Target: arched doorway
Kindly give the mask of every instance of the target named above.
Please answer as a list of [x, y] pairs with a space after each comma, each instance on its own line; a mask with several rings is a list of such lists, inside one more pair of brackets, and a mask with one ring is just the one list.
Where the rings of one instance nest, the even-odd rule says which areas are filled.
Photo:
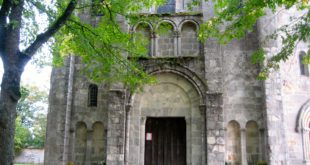
[[[127, 122], [127, 133], [126, 160], [128, 164], [143, 165], [145, 164], [145, 157], [147, 153], [146, 148], [146, 141], [151, 135], [146, 133], [150, 133], [146, 127], [148, 119], [152, 119], [152, 122], [159, 123], [159, 119], [164, 125], [171, 125], [171, 130], [166, 132], [173, 132], [175, 128], [183, 131], [180, 134], [184, 133], [186, 142], [184, 147], [185, 157], [186, 164], [205, 164], [205, 114], [200, 109], [200, 105], [202, 99], [200, 95], [201, 91], [198, 91], [193, 84], [181, 75], [174, 73], [162, 72], [155, 74], [158, 82], [152, 85], [147, 85], [143, 87], [143, 91], [134, 94], [131, 99], [131, 109], [128, 113]], [[181, 120], [184, 120], [184, 128], [176, 126], [178, 122], [182, 124]]]

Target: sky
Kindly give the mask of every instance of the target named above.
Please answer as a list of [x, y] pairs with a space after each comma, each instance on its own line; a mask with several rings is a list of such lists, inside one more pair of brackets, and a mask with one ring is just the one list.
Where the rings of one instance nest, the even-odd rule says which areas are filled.
[[[34, 64], [33, 65], [30, 61], [26, 66], [23, 75], [22, 73], [21, 84], [28, 84], [30, 85], [39, 87], [39, 89], [49, 92], [50, 84], [51, 66], [45, 66], [41, 68], [40, 68]], [[2, 62], [0, 59], [0, 83], [2, 80], [3, 73], [4, 71]]]
[[[41, 68], [32, 63], [33, 59], [28, 62], [28, 63], [25, 68], [21, 80], [21, 84], [28, 84], [32, 86], [36, 86], [40, 89], [49, 92], [50, 84], [51, 66], [47, 66], [45, 65]], [[38, 34], [43, 32], [48, 26], [47, 21], [48, 23], [48, 18], [46, 14], [41, 13], [36, 10], [34, 10], [34, 11], [36, 15], [35, 20], [38, 24]], [[35, 53], [35, 58], [42, 60], [42, 59], [47, 63], [51, 61], [52, 57], [49, 49], [49, 45], [47, 44], [43, 44], [41, 51], [40, 49], [36, 55]], [[2, 78], [4, 70], [3, 67], [2, 60], [0, 60], [0, 83], [2, 82]], [[51, 0], [44, 0], [44, 4], [49, 6], [51, 5], [53, 1]], [[28, 36], [21, 35], [21, 40], [22, 40], [28, 37]], [[20, 43], [20, 49], [22, 50], [25, 48], [22, 43], [21, 45]], [[27, 22], [27, 20], [24, 21]]]

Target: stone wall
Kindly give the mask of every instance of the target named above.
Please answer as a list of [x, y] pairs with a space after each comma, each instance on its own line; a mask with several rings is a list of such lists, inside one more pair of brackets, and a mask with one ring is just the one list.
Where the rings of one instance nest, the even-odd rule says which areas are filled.
[[66, 60], [64, 68], [53, 68], [51, 76], [51, 87], [49, 95], [49, 107], [47, 117], [47, 137], [46, 135], [44, 164], [48, 165], [62, 164], [62, 159], [64, 136], [65, 115], [67, 91], [67, 86], [69, 70], [69, 60]]
[[81, 165], [85, 164], [86, 160], [87, 144], [87, 127], [85, 123], [81, 122], [80, 122], [76, 124], [75, 135], [75, 140], [74, 147], [75, 145], [74, 152], [74, 156], [75, 154], [74, 160], [75, 164], [80, 165]]
[[241, 132], [239, 123], [235, 121], [230, 121], [227, 126], [226, 137], [227, 138], [226, 143], [226, 158], [225, 158], [227, 162], [232, 164], [233, 165], [237, 165], [242, 164], [241, 145]]
[[[272, 72], [265, 82], [266, 115], [267, 127], [268, 131], [267, 135], [268, 141], [268, 147], [271, 149], [267, 151], [270, 164], [293, 164], [300, 165], [305, 164], [303, 156], [304, 155], [303, 148], [306, 147], [302, 142], [302, 136], [301, 132], [296, 132], [296, 124], [298, 120], [298, 115], [301, 108], [309, 99], [310, 91], [308, 87], [310, 82], [309, 77], [300, 75], [300, 68], [298, 56], [301, 51], [309, 50], [304, 43], [299, 43], [296, 47], [296, 49], [291, 57], [284, 63], [280, 63], [280, 70]], [[288, 23], [290, 25], [290, 17], [302, 14], [294, 9], [289, 10], [285, 10], [274, 16], [270, 11], [258, 24], [259, 32], [259, 37], [263, 48], [267, 53], [269, 59], [274, 53], [278, 52], [282, 45], [279, 41], [271, 40], [267, 43], [263, 40], [265, 36], [273, 32], [276, 28]], [[263, 28], [268, 25], [269, 28]]]
[[[123, 29], [140, 33], [150, 42], [146, 46], [149, 56], [137, 59], [146, 72], [156, 76], [158, 80], [157, 84], [145, 85], [143, 91], [137, 91], [132, 93], [119, 84], [98, 84], [97, 106], [89, 106], [88, 101], [89, 93], [89, 86], [94, 83], [82, 74], [83, 65], [78, 58], [75, 64], [73, 99], [69, 137], [69, 146], [64, 146], [65, 114], [67, 100], [69, 65], [68, 61], [63, 68], [53, 69], [51, 87], [47, 134], [45, 163], [50, 165], [66, 163], [61, 161], [72, 161], [77, 164], [83, 164], [87, 165], [105, 162], [110, 165], [137, 164], [144, 164], [144, 158], [145, 122], [148, 117], [184, 117], [186, 121], [186, 136], [187, 140], [186, 153], [187, 164], [203, 164], [222, 165], [226, 163], [239, 164], [255, 164], [259, 161], [273, 165], [288, 164], [300, 165], [304, 164], [304, 149], [302, 141], [302, 130], [296, 129], [302, 108], [310, 98], [310, 84], [309, 77], [300, 74], [300, 65], [298, 61], [298, 56], [302, 51], [307, 52], [306, 44], [299, 44], [294, 56], [285, 63], [281, 63], [281, 69], [271, 74], [266, 81], [258, 81], [256, 77], [261, 67], [250, 63], [251, 53], [261, 47], [268, 53], [269, 57], [278, 50], [278, 41], [263, 42], [263, 38], [282, 23], [284, 18], [275, 17], [271, 13], [259, 21], [254, 32], [247, 34], [245, 38], [233, 41], [226, 45], [219, 45], [216, 39], [210, 39], [203, 43], [196, 41], [200, 23], [207, 20], [213, 16], [212, 1], [203, 1], [201, 6], [196, 7], [194, 13], [177, 13], [187, 10], [186, 1], [176, 0], [175, 14], [162, 15], [161, 19], [156, 22], [140, 22], [129, 27], [123, 18], [119, 18]], [[157, 29], [166, 24], [167, 30], [161, 33]], [[68, 153], [64, 153], [64, 147], [68, 148]], [[277, 22], [271, 20], [277, 18]]]
[[300, 69], [299, 56], [300, 52], [308, 49], [305, 44], [300, 43], [298, 47], [293, 56], [285, 63], [281, 66], [281, 71], [280, 71], [282, 79], [281, 81], [282, 91], [283, 107], [285, 126], [284, 124], [285, 129], [287, 149], [287, 159], [289, 164], [294, 164], [298, 165], [300, 164], [304, 164], [303, 160], [305, 160], [304, 155], [305, 152], [303, 148], [304, 145], [302, 139], [302, 131], [300, 127], [300, 129], [296, 129], [298, 126], [298, 121], [304, 116], [300, 116], [303, 109], [302, 107], [310, 100], [310, 77], [306, 76], [300, 74]]
[[162, 57], [169, 56], [167, 57], [172, 57], [176, 55], [175, 49], [175, 45], [176, 46], [174, 42], [175, 42], [174, 37], [175, 39], [174, 33], [173, 33], [175, 29], [174, 30], [174, 26], [167, 22], [159, 24], [158, 28], [160, 32], [157, 35], [157, 41], [156, 45], [157, 45], [155, 52], [156, 52], [156, 56]]
[[199, 43], [197, 35], [198, 35], [198, 27], [196, 27], [196, 24], [189, 22], [187, 22], [182, 25], [180, 37], [181, 47], [181, 54], [184, 56], [198, 56], [200, 52], [200, 43]]

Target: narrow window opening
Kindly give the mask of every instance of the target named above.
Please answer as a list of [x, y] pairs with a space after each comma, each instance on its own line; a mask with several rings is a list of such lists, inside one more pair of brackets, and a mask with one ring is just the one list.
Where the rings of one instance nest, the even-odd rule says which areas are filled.
[[306, 54], [303, 52], [299, 55], [299, 60], [300, 70], [300, 74], [305, 76], [309, 76], [309, 70], [308, 65], [303, 63], [303, 60]]
[[157, 13], [161, 14], [166, 13], [175, 13], [175, 8], [176, 4], [175, 0], [168, 0], [165, 2], [167, 3], [162, 6], [158, 7], [157, 12]]
[[97, 105], [98, 88], [98, 86], [94, 84], [90, 84], [92, 85], [89, 85], [88, 102], [88, 106], [91, 107], [96, 107]]

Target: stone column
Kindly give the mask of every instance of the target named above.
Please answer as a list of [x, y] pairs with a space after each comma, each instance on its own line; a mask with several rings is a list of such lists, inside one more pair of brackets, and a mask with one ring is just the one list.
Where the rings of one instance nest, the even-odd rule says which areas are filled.
[[180, 56], [181, 55], [180, 51], [181, 53], [180, 48], [181, 44], [180, 37], [180, 32], [179, 31], [175, 31], [174, 34], [174, 56]]
[[91, 161], [92, 149], [92, 144], [93, 130], [87, 130], [87, 133], [86, 138], [87, 136], [86, 143], [86, 152], [85, 161], [85, 165], [91, 165]]
[[128, 116], [131, 109], [131, 105], [129, 104], [127, 104], [125, 108], [126, 112], [125, 117], [125, 144], [124, 159], [124, 165], [127, 165], [128, 163], [128, 159], [129, 143], [129, 135], [128, 128], [129, 122], [128, 124], [129, 118], [129, 116]]
[[202, 152], [202, 162], [206, 162], [207, 164], [206, 160], [207, 156], [207, 152], [205, 151], [208, 151], [204, 148], [207, 147], [207, 126], [206, 128], [207, 122], [207, 112], [206, 112], [207, 110], [206, 105], [201, 104], [199, 107], [200, 108], [200, 112], [204, 119], [203, 118], [204, 123], [203, 132], [202, 134], [203, 138], [202, 137], [203, 141], [202, 143], [205, 147], [201, 148], [203, 149]]
[[310, 151], [309, 147], [306, 146], [310, 146], [310, 139], [309, 135], [310, 129], [308, 128], [302, 128], [303, 144], [304, 148], [303, 146], [304, 157], [306, 165], [309, 165], [310, 163]]
[[242, 165], [246, 165], [248, 164], [247, 161], [246, 144], [246, 130], [247, 129], [243, 128], [241, 130], [241, 157]]
[[158, 47], [158, 37], [156, 33], [154, 32], [153, 31], [153, 35], [152, 35], [154, 39], [153, 38], [154, 44], [153, 45], [154, 47], [153, 52], [153, 56], [157, 57], [156, 56], [159, 54], [157, 53]]
[[68, 79], [68, 86], [67, 91], [65, 117], [64, 130], [64, 134], [63, 153], [63, 160], [62, 164], [65, 165], [68, 163], [68, 159], [70, 139], [70, 131], [71, 119], [72, 107], [73, 99], [72, 101], [73, 95], [73, 86], [74, 82], [75, 64], [75, 56], [71, 55], [70, 58], [69, 72]]
[[109, 95], [110, 101], [108, 105], [108, 123], [107, 144], [107, 160], [106, 164], [113, 164], [122, 165], [124, 164], [124, 160], [125, 138], [125, 103], [125, 91], [122, 89], [114, 89], [110, 90]]
[[156, 36], [155, 32], [152, 32], [151, 35], [151, 42], [150, 40], [151, 44], [150, 42], [151, 45], [150, 50], [151, 48], [150, 52], [150, 56], [152, 57], [156, 56], [155, 52], [157, 52], [155, 50], [156, 46], [155, 48], [156, 42]]

